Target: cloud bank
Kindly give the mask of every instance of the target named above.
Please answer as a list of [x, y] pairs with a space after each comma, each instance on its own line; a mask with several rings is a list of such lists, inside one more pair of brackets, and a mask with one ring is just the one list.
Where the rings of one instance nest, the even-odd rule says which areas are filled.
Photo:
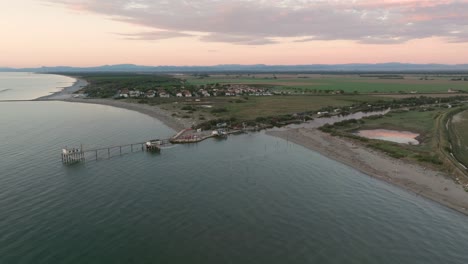
[[153, 30], [124, 36], [128, 38], [142, 40], [155, 40], [180, 37], [195, 37], [208, 42], [219, 42], [246, 45], [259, 45], [272, 44], [287, 38], [293, 38], [293, 41], [303, 42], [321, 40], [349, 40], [361, 43], [382, 44], [396, 44], [415, 39], [438, 37], [444, 38], [449, 42], [468, 42], [468, 0], [352, 0], [197, 0], [64, 0], [46, 1], [50, 3], [63, 4], [70, 8], [104, 15], [116, 20], [144, 26]]

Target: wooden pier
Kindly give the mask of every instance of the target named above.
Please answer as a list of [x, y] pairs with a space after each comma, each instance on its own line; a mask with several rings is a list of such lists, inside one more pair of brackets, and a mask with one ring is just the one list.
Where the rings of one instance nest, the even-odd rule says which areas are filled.
[[227, 138], [227, 135], [244, 132], [241, 130], [230, 130], [220, 129], [213, 131], [194, 131], [191, 129], [184, 129], [171, 138], [169, 139], [156, 139], [143, 142], [93, 149], [83, 149], [83, 147], [77, 148], [69, 148], [67, 147], [62, 149], [62, 162], [65, 164], [70, 164], [92, 160], [109, 159], [113, 157], [120, 156], [136, 152], [143, 152], [143, 151], [159, 153], [163, 147], [169, 146], [173, 144], [178, 144], [197, 143], [210, 138]]
[[62, 162], [65, 164], [71, 164], [81, 162], [88, 160], [92, 160], [109, 159], [113, 157], [120, 156], [136, 152], [141, 152], [145, 151], [152, 152], [160, 152], [162, 147], [171, 145], [168, 139], [161, 140], [157, 139], [155, 140], [150, 140], [146, 142], [142, 142], [108, 147], [94, 149], [84, 150], [81, 146], [78, 150], [78, 148], [66, 148], [62, 149]]
[[[196, 132], [190, 132], [193, 130], [189, 129], [185, 129], [180, 132], [172, 138], [170, 140], [171, 143], [176, 144], [184, 144], [197, 143], [205, 140], [211, 138], [227, 138], [228, 135], [233, 134], [241, 133], [244, 131], [240, 130], [230, 130], [220, 129], [212, 131]], [[185, 134], [188, 133], [188, 135]]]

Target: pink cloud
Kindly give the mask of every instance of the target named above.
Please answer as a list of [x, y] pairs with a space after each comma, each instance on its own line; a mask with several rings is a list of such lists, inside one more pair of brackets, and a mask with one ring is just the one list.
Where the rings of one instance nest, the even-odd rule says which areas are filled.
[[[468, 38], [468, 16], [464, 13], [468, 8], [468, 0], [442, 0], [438, 1], [420, 0], [382, 0], [378, 1], [362, 0], [353, 1], [337, 0], [333, 1], [301, 0], [258, 1], [250, 0], [201, 0], [197, 1], [173, 0], [141, 0], [137, 1], [123, 0], [106, 1], [90, 0], [61, 0], [73, 8], [85, 9], [91, 12], [106, 15], [115, 19], [159, 30], [167, 31], [166, 35], [179, 35], [186, 31], [199, 32], [203, 41], [225, 42], [239, 44], [273, 44], [272, 38], [300, 38], [311, 41], [322, 40], [349, 40], [364, 43], [401, 43], [411, 40], [436, 36], [462, 42]], [[127, 8], [134, 2], [138, 4], [138, 8]], [[450, 33], [454, 31], [461, 32], [456, 35]]]

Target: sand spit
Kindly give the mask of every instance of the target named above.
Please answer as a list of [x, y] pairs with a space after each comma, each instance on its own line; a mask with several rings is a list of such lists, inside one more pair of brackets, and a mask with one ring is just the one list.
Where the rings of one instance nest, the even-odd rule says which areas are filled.
[[53, 94], [45, 96], [35, 99], [36, 100], [63, 100], [73, 98], [73, 93], [77, 92], [78, 91], [88, 85], [88, 83], [86, 80], [77, 78], [73, 85], [63, 88], [61, 91], [53, 93]]

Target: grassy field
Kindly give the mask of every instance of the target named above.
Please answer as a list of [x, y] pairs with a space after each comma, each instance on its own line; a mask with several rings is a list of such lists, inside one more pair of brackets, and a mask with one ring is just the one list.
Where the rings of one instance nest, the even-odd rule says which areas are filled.
[[[310, 74], [244, 74], [242, 75], [211, 75], [208, 77], [201, 77], [187, 75], [179, 77], [187, 80], [187, 83], [195, 85], [218, 84], [245, 84], [269, 87], [279, 90], [302, 92], [323, 93], [328, 90], [331, 91], [342, 90], [347, 93], [393, 93], [417, 91], [419, 93], [429, 93], [446, 92], [450, 89], [468, 91], [468, 81], [463, 81], [463, 78], [468, 78], [468, 76], [446, 76], [436, 75], [432, 76], [420, 75], [412, 75], [408, 74], [399, 76], [403, 79], [392, 79], [389, 77], [375, 76], [347, 75], [332, 75]], [[462, 78], [462, 80], [456, 81], [451, 79]], [[428, 77], [426, 81], [425, 77]]]
[[[453, 177], [456, 182], [463, 184], [468, 183], [468, 174], [450, 154], [450, 141], [452, 142], [454, 155], [463, 162], [468, 162], [468, 126], [468, 111], [459, 114], [467, 108], [463, 106], [451, 108], [445, 108], [432, 106], [430, 111], [420, 111], [416, 109], [409, 111], [399, 111], [391, 112], [385, 116], [365, 118], [361, 120], [354, 120], [342, 122], [331, 126], [325, 126], [320, 129], [326, 132], [360, 141], [365, 145], [383, 152], [395, 158], [404, 159], [419, 162], [425, 164], [422, 166], [428, 166], [448, 172]], [[359, 137], [353, 132], [366, 129], [385, 129], [414, 132], [421, 135], [417, 138], [421, 143], [418, 145], [411, 145], [401, 144], [380, 140], [376, 140]], [[454, 121], [448, 131], [446, 125], [449, 120], [451, 120], [454, 115]]]
[[366, 120], [364, 124], [361, 125], [361, 129], [385, 129], [403, 131], [408, 131], [420, 134], [419, 140], [422, 141], [420, 146], [427, 145], [425, 144], [430, 143], [430, 139], [435, 128], [435, 124], [434, 119], [441, 114], [444, 110], [439, 110], [435, 111], [428, 111], [424, 112], [414, 111], [396, 112], [390, 113], [379, 119], [370, 120]]
[[[406, 158], [419, 161], [428, 162], [437, 165], [441, 165], [441, 163], [435, 149], [436, 144], [434, 135], [438, 128], [436, 119], [448, 110], [443, 108], [430, 111], [402, 111], [392, 112], [380, 118], [366, 118], [357, 123], [351, 123], [340, 126], [334, 126], [333, 128], [338, 134], [358, 139], [364, 141], [366, 145], [384, 152], [395, 158]], [[421, 135], [417, 138], [420, 143], [419, 145], [413, 145], [399, 144], [387, 141], [364, 139], [355, 136], [352, 133], [358, 130], [368, 130], [371, 129], [384, 129], [413, 132]]]
[[[310, 111], [316, 111], [324, 107], [331, 107], [350, 106], [356, 103], [371, 102], [375, 102], [381, 98], [372, 96], [336, 95], [330, 96], [277, 96], [247, 97], [227, 97], [205, 98], [200, 99], [200, 102], [193, 102], [193, 101], [177, 103], [162, 103], [161, 107], [170, 110], [176, 110], [181, 109], [188, 105], [193, 106], [198, 111], [186, 111], [194, 113], [187, 113], [194, 115], [214, 116], [214, 118], [219, 118], [226, 119], [235, 118], [239, 120], [253, 120], [259, 117], [265, 117], [305, 112]], [[204, 108], [200, 106], [210, 106], [210, 108]]]
[[451, 131], [453, 151], [455, 156], [467, 167], [468, 161], [468, 111], [463, 112], [458, 114], [453, 117], [451, 125]]

